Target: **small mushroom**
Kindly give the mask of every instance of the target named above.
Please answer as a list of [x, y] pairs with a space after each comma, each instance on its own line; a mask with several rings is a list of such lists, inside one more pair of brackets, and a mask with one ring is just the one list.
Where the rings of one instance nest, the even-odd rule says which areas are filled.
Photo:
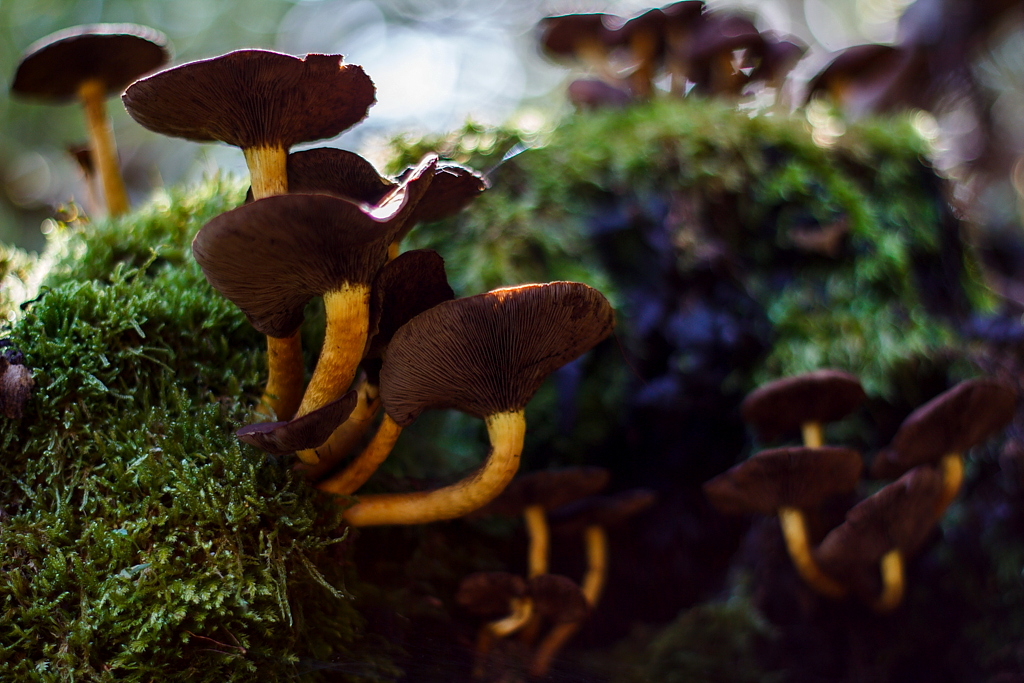
[[549, 532], [545, 514], [574, 501], [595, 494], [607, 485], [610, 474], [605, 468], [579, 466], [556, 469], [539, 470], [514, 479], [501, 494], [479, 512], [511, 516], [523, 516], [529, 541], [528, 564], [528, 578], [548, 573]]
[[129, 201], [120, 170], [112, 129], [106, 110], [105, 100], [112, 95], [119, 94], [132, 82], [141, 76], [160, 67], [170, 60], [167, 38], [154, 29], [131, 24], [92, 24], [69, 28], [44, 37], [29, 47], [18, 65], [11, 88], [12, 94], [56, 104], [77, 100], [83, 105], [90, 142], [90, 152], [97, 167], [108, 213], [115, 216], [128, 212]]
[[345, 519], [353, 526], [423, 523], [462, 516], [488, 503], [504, 489], [517, 471], [525, 433], [524, 409], [547, 374], [581, 355], [610, 334], [615, 323], [611, 306], [599, 292], [581, 283], [560, 282], [505, 288], [470, 297], [444, 302], [418, 315], [398, 329], [390, 343], [381, 370], [381, 395], [386, 413], [378, 431], [397, 429], [412, 423], [423, 410], [454, 408], [485, 420], [492, 449], [481, 468], [454, 484], [432, 491], [364, 496], [345, 512]]
[[551, 629], [538, 645], [534, 653], [528, 670], [531, 677], [540, 678], [547, 674], [554, 657], [590, 612], [590, 607], [579, 586], [569, 578], [560, 575], [544, 574], [529, 580], [529, 594], [534, 606], [535, 611], [539, 617], [546, 618], [553, 624]]
[[856, 410], [865, 400], [866, 395], [858, 379], [851, 374], [833, 369], [823, 369], [773, 381], [756, 389], [746, 396], [741, 405], [741, 414], [744, 420], [753, 426], [761, 439], [771, 441], [798, 429], [802, 430], [804, 445], [812, 448], [823, 445], [822, 424], [841, 419]]
[[724, 513], [732, 515], [755, 513], [778, 516], [789, 555], [802, 579], [818, 593], [827, 597], [839, 598], [845, 594], [847, 588], [821, 571], [811, 554], [805, 512], [815, 508], [833, 495], [852, 492], [858, 482], [863, 466], [860, 454], [852, 449], [833, 447], [792, 447], [761, 451], [727, 471], [706, 482], [703, 486], [704, 493], [715, 508]]
[[826, 572], [849, 585], [878, 612], [892, 611], [901, 601], [904, 591], [904, 561], [918, 550], [936, 524], [934, 509], [942, 494], [941, 476], [930, 468], [917, 467], [848, 510], [845, 521], [827, 534], [814, 553], [816, 561]]
[[478, 633], [473, 674], [475, 678], [482, 678], [486, 672], [487, 657], [497, 639], [507, 637], [523, 625], [533, 615], [533, 603], [529, 596], [526, 582], [520, 576], [505, 572], [478, 572], [464, 577], [455, 596], [456, 602], [474, 614], [491, 619], [481, 627]]
[[870, 473], [877, 478], [889, 478], [897, 476], [919, 465], [934, 464], [939, 467], [943, 482], [943, 493], [936, 507], [936, 515], [940, 516], [959, 491], [963, 478], [963, 453], [987, 439], [1012, 421], [1016, 407], [1016, 391], [1008, 385], [994, 379], [980, 378], [962, 382], [932, 399], [912, 412], [901, 425], [889, 446], [876, 455]]
[[252, 424], [238, 430], [235, 435], [242, 441], [274, 455], [283, 455], [318, 446], [325, 442], [338, 425], [349, 417], [357, 403], [357, 395], [355, 391], [351, 391], [342, 397], [314, 411], [290, 421]]
[[[135, 82], [121, 97], [127, 111], [137, 122], [156, 133], [198, 141], [220, 141], [242, 148], [250, 172], [253, 196], [259, 199], [287, 192], [287, 151], [294, 144], [333, 137], [362, 120], [374, 100], [374, 84], [359, 66], [344, 63], [341, 55], [309, 54], [302, 58], [264, 50], [247, 49], [180, 65]], [[268, 379], [259, 411], [284, 419], [292, 417], [301, 402], [304, 373], [299, 333], [297, 328], [284, 337], [268, 336]]]

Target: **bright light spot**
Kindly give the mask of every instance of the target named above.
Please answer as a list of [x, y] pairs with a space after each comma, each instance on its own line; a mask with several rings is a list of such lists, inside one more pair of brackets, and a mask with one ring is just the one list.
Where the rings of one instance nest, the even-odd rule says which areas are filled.
[[916, 112], [911, 119], [911, 124], [921, 137], [930, 143], [934, 143], [938, 139], [940, 132], [940, 128], [937, 120], [928, 112], [922, 110]]
[[841, 48], [858, 42], [862, 42], [857, 34], [850, 30], [850, 20], [837, 12], [834, 4], [820, 0], [804, 0], [804, 14], [806, 23], [815, 40], [828, 50], [835, 51]]

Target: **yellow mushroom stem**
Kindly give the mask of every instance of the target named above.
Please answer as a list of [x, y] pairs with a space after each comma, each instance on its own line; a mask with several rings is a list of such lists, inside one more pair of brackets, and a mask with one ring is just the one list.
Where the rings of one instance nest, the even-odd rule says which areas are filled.
[[122, 215], [129, 210], [128, 198], [121, 171], [110, 121], [106, 111], [105, 100], [107, 95], [105, 83], [97, 79], [91, 79], [82, 83], [78, 89], [78, 95], [83, 105], [90, 142], [90, 149], [102, 187], [108, 213], [112, 216]]
[[942, 477], [943, 491], [936, 505], [936, 516], [940, 517], [948, 506], [957, 495], [962, 484], [964, 473], [964, 464], [962, 455], [956, 452], [952, 452], [943, 456], [939, 462], [939, 470]]
[[502, 619], [489, 622], [481, 627], [478, 634], [476, 645], [476, 654], [473, 672], [474, 678], [479, 679], [485, 677], [487, 657], [494, 644], [498, 639], [507, 637], [516, 631], [529, 621], [533, 615], [533, 603], [529, 597], [522, 597], [510, 599], [510, 614]]
[[[607, 565], [608, 551], [606, 531], [599, 525], [589, 525], [584, 532], [584, 537], [588, 567], [581, 585], [581, 591], [592, 612], [601, 596], [607, 575]], [[555, 655], [582, 625], [580, 621], [555, 624], [537, 647], [530, 668], [531, 676], [540, 677], [546, 674]]]
[[[337, 427], [325, 443], [315, 449], [314, 455], [320, 460], [314, 464], [308, 465], [303, 462], [295, 468], [302, 470], [308, 480], [315, 481], [327, 473], [343, 459], [353, 452], [362, 441], [372, 425], [381, 405], [378, 385], [369, 382], [364, 375], [356, 383], [354, 389], [357, 394], [357, 403], [347, 420]], [[299, 452], [298, 456], [302, 461], [304, 452]]]
[[822, 572], [810, 551], [806, 522], [801, 510], [783, 505], [777, 512], [788, 552], [797, 572], [807, 585], [822, 596], [836, 599], [842, 598], [847, 592], [847, 588]]
[[891, 611], [897, 607], [902, 600], [905, 585], [904, 574], [904, 568], [902, 556], [898, 549], [894, 549], [887, 552], [880, 561], [880, 569], [882, 580], [882, 592], [871, 606], [876, 612], [883, 613]]
[[267, 356], [268, 376], [264, 391], [256, 412], [268, 419], [287, 421], [293, 417], [301, 401], [304, 383], [304, 365], [302, 355], [300, 332], [298, 328], [292, 335], [282, 338], [267, 336]]
[[463, 479], [449, 486], [429, 491], [394, 494], [380, 494], [364, 496], [344, 513], [345, 520], [352, 526], [364, 526], [394, 524], [418, 524], [460, 517], [488, 503], [504, 489], [514, 476], [519, 466], [525, 432], [525, 419], [523, 410], [498, 413], [488, 416], [485, 421], [491, 445], [490, 453], [481, 467]]
[[352, 382], [362, 357], [368, 335], [370, 291], [369, 285], [357, 283], [344, 283], [339, 289], [325, 293], [323, 297], [326, 317], [326, 327], [323, 345], [319, 358], [296, 415], [300, 417], [321, 407], [343, 395]]
[[400, 245], [400, 241], [397, 240], [392, 242], [389, 246], [387, 259], [390, 261], [394, 260], [399, 255]]
[[823, 446], [824, 442], [822, 424], [819, 422], [807, 422], [802, 424], [802, 433], [804, 445], [809, 448], [819, 448]]
[[[355, 492], [368, 480], [390, 453], [401, 432], [402, 428], [385, 413], [381, 423], [373, 438], [360, 454], [353, 459], [343, 471], [317, 484], [316, 488], [327, 493], [347, 495]], [[305, 451], [301, 451], [297, 454], [302, 458]]]
[[254, 199], [258, 200], [267, 197], [286, 194], [288, 189], [286, 164], [287, 158], [287, 148], [281, 145], [244, 148], [243, 152], [250, 174], [250, 183]]
[[549, 539], [549, 532], [544, 509], [541, 505], [527, 505], [522, 512], [529, 541], [528, 564], [528, 577], [532, 578], [547, 573], [548, 567]]

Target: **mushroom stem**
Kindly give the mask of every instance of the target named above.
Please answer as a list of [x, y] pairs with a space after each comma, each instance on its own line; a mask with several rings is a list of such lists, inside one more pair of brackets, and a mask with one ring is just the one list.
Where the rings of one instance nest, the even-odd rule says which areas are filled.
[[492, 449], [482, 467], [458, 482], [432, 491], [391, 494], [367, 495], [343, 513], [346, 520], [351, 526], [365, 526], [391, 524], [417, 524], [459, 517], [484, 505], [498, 495], [514, 477], [519, 465], [525, 433], [525, 414], [521, 409], [513, 412], [503, 412], [490, 415], [485, 420]]
[[959, 453], [954, 452], [944, 455], [939, 462], [939, 470], [942, 477], [943, 491], [936, 505], [936, 517], [940, 516], [956, 496], [962, 484], [964, 473], [963, 456]]
[[513, 598], [510, 602], [511, 611], [509, 615], [499, 620], [490, 622], [485, 626], [493, 635], [499, 638], [503, 638], [509, 636], [524, 625], [529, 620], [533, 613], [533, 603], [531, 599], [527, 597], [521, 598]]
[[898, 549], [892, 549], [885, 554], [880, 561], [880, 569], [883, 587], [880, 595], [871, 606], [876, 612], [883, 613], [891, 611], [897, 607], [902, 600], [905, 585], [904, 574], [904, 568], [902, 556]]
[[250, 181], [254, 199], [258, 199], [287, 193], [287, 173], [286, 168], [287, 150], [283, 145], [244, 148], [243, 153], [250, 172]]
[[528, 569], [528, 577], [532, 578], [547, 573], [548, 567], [549, 539], [549, 531], [545, 516], [544, 508], [540, 505], [527, 505], [522, 512], [529, 540]]
[[[347, 420], [337, 427], [326, 442], [314, 450], [320, 461], [313, 465], [299, 464], [296, 468], [302, 470], [308, 480], [318, 480], [344, 458], [354, 451], [364, 438], [380, 408], [379, 388], [376, 384], [370, 383], [364, 375], [356, 383], [354, 389], [357, 393], [357, 403]], [[299, 454], [300, 460], [303, 454]]]
[[785, 506], [778, 508], [778, 514], [788, 552], [796, 570], [805, 583], [822, 596], [836, 599], [841, 598], [846, 594], [846, 587], [824, 574], [811, 554], [809, 544], [805, 518], [801, 510], [792, 507]]
[[588, 564], [588, 568], [581, 585], [581, 590], [591, 608], [595, 607], [602, 593], [607, 574], [608, 546], [606, 533], [602, 526], [594, 524], [587, 527], [584, 532], [584, 537]]
[[[342, 472], [317, 484], [319, 490], [334, 494], [348, 495], [356, 491], [368, 480], [390, 453], [402, 430], [386, 413], [373, 438], [363, 451], [351, 461]], [[306, 451], [301, 451], [297, 453], [301, 459]], [[314, 453], [321, 449], [310, 449]]]
[[300, 417], [340, 397], [352, 383], [366, 343], [369, 321], [370, 286], [358, 283], [344, 283], [340, 289], [325, 293], [323, 298], [326, 312], [326, 327], [323, 345], [318, 361], [297, 412]]
[[388, 261], [391, 261], [398, 257], [399, 253], [400, 246], [400, 242], [396, 240], [391, 243], [388, 248], [388, 255], [387, 257]]
[[292, 335], [282, 338], [267, 336], [267, 354], [268, 376], [263, 395], [256, 409], [257, 413], [269, 419], [282, 420], [289, 420], [294, 416], [302, 397], [304, 373], [304, 365], [302, 356], [300, 332], [298, 328]]
[[818, 448], [822, 447], [824, 443], [823, 434], [822, 423], [818, 422], [807, 422], [802, 424], [802, 431], [804, 446], [812, 448]]
[[635, 57], [637, 57], [639, 62], [635, 70], [630, 76], [630, 82], [635, 96], [646, 99], [650, 97], [652, 92], [652, 82], [656, 67], [657, 37], [653, 31], [647, 30], [642, 30], [634, 33], [630, 38], [629, 47]]
[[126, 213], [129, 209], [127, 193], [120, 170], [115, 143], [110, 122], [105, 107], [106, 88], [104, 83], [96, 78], [84, 81], [79, 87], [78, 94], [83, 105], [90, 141], [90, 147], [102, 186], [109, 216], [117, 216]]

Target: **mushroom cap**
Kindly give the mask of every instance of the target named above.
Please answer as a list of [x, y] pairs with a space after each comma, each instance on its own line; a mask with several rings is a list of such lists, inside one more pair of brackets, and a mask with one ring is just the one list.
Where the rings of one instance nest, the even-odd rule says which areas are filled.
[[863, 387], [854, 375], [834, 369], [823, 369], [773, 381], [756, 389], [746, 396], [741, 405], [741, 414], [744, 420], [753, 426], [762, 439], [773, 440], [787, 433], [799, 430], [802, 424], [808, 422], [829, 422], [841, 419], [859, 407], [866, 397]]
[[[336, 148], [324, 147], [289, 153], [286, 160], [286, 169], [289, 193], [304, 194], [325, 194], [368, 204], [376, 204], [397, 184], [380, 176], [371, 163], [356, 153]], [[246, 203], [253, 200], [251, 187], [246, 196]]]
[[782, 506], [805, 509], [817, 506], [833, 495], [853, 491], [863, 469], [862, 456], [854, 449], [826, 446], [821, 448], [800, 447], [778, 448], [761, 451], [703, 484], [703, 491], [714, 507], [725, 514], [745, 514], [754, 512], [772, 516]]
[[344, 63], [341, 55], [309, 54], [301, 58], [266, 50], [245, 49], [171, 68], [135, 82], [125, 92], [122, 99], [129, 114], [142, 126], [157, 133], [197, 141], [220, 141], [243, 148], [282, 146], [286, 148], [298, 143], [333, 137], [362, 120], [375, 100], [374, 84], [359, 66]]
[[551, 574], [541, 574], [530, 579], [528, 585], [528, 592], [533, 601], [535, 612], [540, 616], [549, 618], [555, 623], [575, 622], [580, 621], [588, 615], [590, 607], [579, 586], [574, 581], [564, 576]]
[[504, 491], [480, 512], [485, 513], [513, 516], [520, 515], [527, 506], [538, 505], [549, 511], [571, 502], [597, 493], [607, 485], [611, 474], [606, 468], [592, 466], [578, 466], [555, 469], [539, 470], [517, 477], [506, 487]]
[[456, 602], [472, 613], [486, 617], [500, 616], [508, 613], [510, 600], [525, 596], [527, 592], [527, 582], [520, 576], [508, 572], [493, 571], [472, 573], [463, 578], [455, 595]]
[[443, 259], [436, 251], [424, 249], [405, 252], [383, 266], [377, 274], [373, 284], [370, 313], [371, 333], [367, 341], [366, 357], [379, 358], [399, 328], [418, 314], [454, 297], [454, 293], [447, 280]]
[[358, 398], [356, 391], [350, 391], [342, 397], [291, 421], [257, 423], [246, 426], [236, 431], [236, 436], [243, 442], [277, 456], [288, 454], [301, 450], [319, 447], [326, 441], [337, 427], [349, 417], [356, 405]]
[[377, 205], [372, 206], [325, 195], [290, 194], [267, 197], [221, 214], [210, 221], [197, 233], [192, 245], [193, 254], [212, 286], [242, 309], [254, 327], [262, 333], [275, 337], [287, 337], [302, 323], [304, 305], [313, 297], [338, 289], [345, 283], [370, 283], [386, 260], [388, 246], [429, 184], [433, 168], [429, 163]]
[[869, 595], [876, 594], [878, 563], [889, 550], [898, 549], [904, 557], [909, 557], [918, 551], [937, 522], [935, 510], [942, 493], [942, 476], [931, 467], [918, 467], [906, 473], [899, 479], [887, 485], [849, 510], [844, 522], [829, 532], [813, 553], [823, 571], [829, 575], [860, 587], [859, 592]]
[[649, 508], [657, 501], [658, 496], [653, 490], [639, 488], [621, 491], [615, 494], [600, 496], [591, 496], [571, 502], [552, 511], [548, 518], [551, 528], [558, 533], [567, 534], [582, 533], [588, 526], [597, 525], [607, 528], [618, 525]]
[[121, 93], [133, 81], [167, 63], [171, 57], [166, 36], [152, 28], [128, 23], [122, 24], [94, 24], [71, 27], [46, 36], [32, 44], [25, 52], [17, 68], [10, 92], [15, 94], [56, 103], [77, 100], [79, 85], [88, 80], [98, 80], [104, 84], [107, 96]]
[[617, 40], [615, 27], [621, 20], [613, 15], [602, 13], [575, 13], [545, 17], [539, 22], [540, 36], [539, 40], [542, 50], [551, 58], [572, 58], [576, 56], [577, 45], [586, 40], [594, 40], [608, 46], [614, 45]]
[[1016, 391], [1006, 383], [986, 378], [979, 378], [961, 382], [914, 410], [902, 423], [888, 448], [879, 453], [871, 473], [876, 476], [895, 476], [917, 465], [934, 462], [950, 453], [961, 453], [982, 442], [1012, 421], [1016, 407]]
[[608, 301], [595, 289], [579, 283], [558, 282], [505, 288], [442, 303], [414, 317], [393, 335], [381, 372], [381, 397], [386, 412], [398, 425], [407, 426], [425, 409], [455, 408], [481, 418], [498, 413], [522, 410], [549, 373], [578, 357], [609, 335], [614, 327], [614, 313]]
[[[489, 186], [485, 178], [472, 169], [458, 164], [445, 162], [439, 163], [429, 190], [417, 206], [407, 225], [410, 229], [414, 224], [437, 221], [454, 215], [464, 208]], [[399, 180], [403, 179], [411, 169], [400, 174]]]

